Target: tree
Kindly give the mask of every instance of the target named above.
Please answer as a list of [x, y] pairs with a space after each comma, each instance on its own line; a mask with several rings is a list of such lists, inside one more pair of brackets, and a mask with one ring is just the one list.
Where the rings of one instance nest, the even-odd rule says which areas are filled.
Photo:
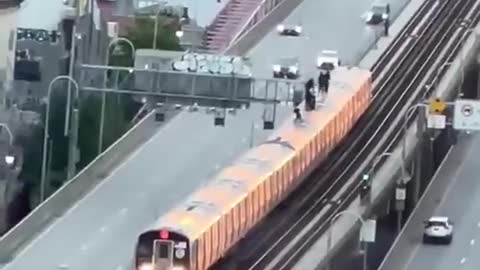
[[[148, 48], [152, 48], [153, 41], [154, 35], [155, 24], [155, 20], [149, 17], [138, 17], [135, 19], [135, 23], [134, 27], [129, 28], [126, 37], [134, 43], [136, 49]], [[157, 41], [157, 48], [164, 50], [179, 50], [181, 49], [177, 38], [175, 33], [178, 28], [178, 19], [173, 19], [165, 17], [159, 16], [158, 22]]]

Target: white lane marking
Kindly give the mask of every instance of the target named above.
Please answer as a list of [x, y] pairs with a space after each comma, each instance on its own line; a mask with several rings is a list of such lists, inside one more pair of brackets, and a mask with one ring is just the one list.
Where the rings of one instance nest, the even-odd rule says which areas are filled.
[[467, 259], [464, 257], [463, 257], [460, 262], [462, 264], [464, 264], [465, 263]]
[[470, 245], [474, 245], [475, 243], [475, 239], [471, 239], [470, 244]]
[[[30, 249], [38, 242], [43, 238], [58, 224], [60, 220], [64, 220], [70, 213], [94, 194], [103, 186], [110, 181], [115, 178], [117, 171], [123, 168], [125, 164], [129, 164], [131, 160], [133, 160], [145, 149], [149, 149], [149, 145], [153, 143], [157, 137], [160, 137], [161, 132], [157, 132], [140, 147], [139, 147], [119, 165], [111, 171], [109, 175], [81, 199], [74, 205], [63, 215], [61, 219], [56, 220], [53, 222], [32, 240], [22, 249], [18, 253], [15, 257], [20, 258]], [[16, 261], [15, 259], [12, 263]]]
[[98, 230], [103, 233], [106, 232], [107, 228], [106, 226], [103, 226]]
[[128, 208], [127, 208], [123, 207], [125, 208], [120, 209], [119, 213], [122, 215], [124, 215], [128, 212]]
[[56, 267], [59, 269], [67, 269], [70, 267], [66, 264], [61, 264]]
[[215, 171], [216, 170], [220, 169], [220, 164], [215, 164], [214, 169], [215, 167]]

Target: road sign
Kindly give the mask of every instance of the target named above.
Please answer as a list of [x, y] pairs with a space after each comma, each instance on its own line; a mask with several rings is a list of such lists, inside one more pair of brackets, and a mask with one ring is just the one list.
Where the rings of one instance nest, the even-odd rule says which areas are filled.
[[480, 101], [474, 100], [463, 99], [459, 99], [455, 101], [454, 115], [453, 124], [454, 129], [461, 130], [480, 130]]
[[395, 196], [396, 200], [406, 200], [406, 188], [396, 188], [395, 191]]
[[439, 98], [434, 98], [430, 100], [429, 105], [429, 109], [430, 113], [434, 113], [438, 114], [443, 112], [446, 108], [446, 103]]
[[428, 114], [427, 119], [427, 127], [431, 129], [444, 129], [446, 126], [446, 116], [441, 114]]
[[376, 220], [372, 219], [367, 219], [369, 220], [366, 220], [361, 228], [360, 237], [361, 237], [361, 241], [367, 242], [371, 242], [371, 243], [375, 242], [376, 232]]

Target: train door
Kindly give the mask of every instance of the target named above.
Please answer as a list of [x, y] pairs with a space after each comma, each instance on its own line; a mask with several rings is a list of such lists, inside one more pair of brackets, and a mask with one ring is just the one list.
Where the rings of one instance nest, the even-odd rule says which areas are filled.
[[153, 257], [153, 266], [154, 264], [153, 270], [168, 270], [172, 268], [173, 266], [173, 256], [174, 242], [169, 240], [155, 240], [154, 243], [153, 250], [154, 248]]

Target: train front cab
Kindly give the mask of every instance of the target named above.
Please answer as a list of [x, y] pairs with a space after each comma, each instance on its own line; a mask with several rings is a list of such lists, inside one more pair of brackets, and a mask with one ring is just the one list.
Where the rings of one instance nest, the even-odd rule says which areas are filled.
[[135, 253], [135, 262], [136, 270], [190, 270], [190, 244], [188, 238], [176, 232], [165, 230], [153, 230], [141, 234], [138, 238]]

